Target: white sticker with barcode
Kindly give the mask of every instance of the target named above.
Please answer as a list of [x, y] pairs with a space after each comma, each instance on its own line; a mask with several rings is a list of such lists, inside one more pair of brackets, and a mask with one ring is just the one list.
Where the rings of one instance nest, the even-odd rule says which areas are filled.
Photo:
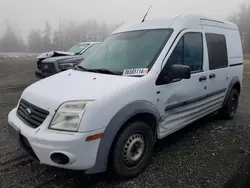
[[124, 76], [131, 76], [129, 75], [137, 76], [146, 75], [148, 72], [148, 68], [137, 68], [133, 69], [125, 69], [123, 73]]

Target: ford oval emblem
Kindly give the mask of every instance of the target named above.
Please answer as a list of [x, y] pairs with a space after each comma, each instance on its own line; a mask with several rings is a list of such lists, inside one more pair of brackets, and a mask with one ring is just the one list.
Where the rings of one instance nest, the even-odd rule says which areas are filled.
[[32, 113], [30, 108], [26, 108], [25, 110], [25, 114], [28, 116]]

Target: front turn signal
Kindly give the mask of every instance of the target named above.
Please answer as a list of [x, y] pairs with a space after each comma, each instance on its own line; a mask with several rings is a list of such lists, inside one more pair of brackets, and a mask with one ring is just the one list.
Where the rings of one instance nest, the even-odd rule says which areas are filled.
[[94, 135], [89, 136], [86, 138], [86, 142], [99, 139], [103, 137], [104, 134], [103, 133], [99, 133]]

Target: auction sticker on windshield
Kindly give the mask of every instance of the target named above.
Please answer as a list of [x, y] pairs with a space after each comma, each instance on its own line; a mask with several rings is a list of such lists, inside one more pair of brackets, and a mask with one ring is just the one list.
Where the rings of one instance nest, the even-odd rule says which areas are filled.
[[134, 69], [125, 69], [123, 73], [123, 76], [131, 76], [129, 75], [137, 76], [146, 75], [148, 72], [148, 68], [138, 68]]

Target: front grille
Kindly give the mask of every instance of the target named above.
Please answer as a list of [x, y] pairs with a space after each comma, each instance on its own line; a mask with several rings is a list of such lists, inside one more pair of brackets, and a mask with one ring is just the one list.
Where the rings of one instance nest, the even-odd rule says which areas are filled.
[[54, 74], [55, 72], [55, 68], [53, 63], [40, 63], [39, 66], [41, 71], [48, 74]]
[[37, 62], [37, 68], [40, 69], [41, 62], [45, 59], [39, 59]]
[[49, 112], [34, 105], [22, 99], [21, 100], [17, 110], [17, 114], [19, 118], [29, 126], [33, 128], [36, 128], [40, 126], [44, 121], [49, 113]]
[[26, 137], [25, 137], [22, 135], [20, 135], [20, 141], [22, 146], [28, 154], [32, 157], [38, 162], [40, 162], [39, 158], [37, 157], [30, 144]]

